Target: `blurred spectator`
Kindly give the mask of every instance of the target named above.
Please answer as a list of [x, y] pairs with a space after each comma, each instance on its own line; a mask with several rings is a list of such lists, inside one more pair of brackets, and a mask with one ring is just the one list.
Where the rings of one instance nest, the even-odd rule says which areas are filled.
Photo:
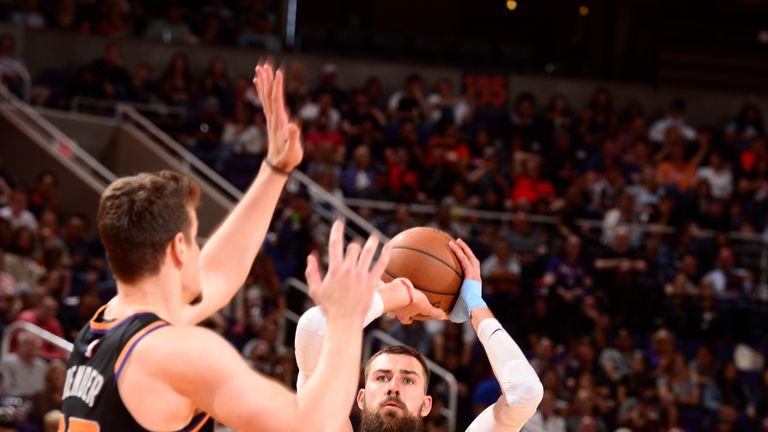
[[343, 173], [340, 180], [340, 184], [345, 196], [352, 198], [361, 198], [372, 199], [376, 198], [378, 192], [376, 189], [376, 173], [373, 167], [373, 162], [370, 147], [363, 145], [356, 148], [353, 152], [353, 159]]
[[437, 84], [434, 92], [427, 97], [426, 102], [431, 113], [430, 122], [434, 125], [442, 126], [448, 123], [452, 123], [458, 127], [463, 126], [466, 115], [466, 109], [460, 98], [455, 95], [453, 82], [446, 78], [442, 78]]
[[696, 139], [697, 133], [695, 129], [687, 124], [683, 116], [685, 109], [685, 104], [682, 100], [678, 99], [671, 104], [665, 116], [652, 123], [649, 130], [649, 136], [652, 141], [659, 143], [666, 142], [669, 129], [676, 129], [684, 140], [688, 141], [692, 141]]
[[116, 37], [121, 37], [129, 35], [132, 31], [132, 27], [126, 16], [130, 16], [130, 9], [129, 2], [125, 0], [103, 0], [100, 6], [100, 17], [96, 26], [96, 31], [102, 35]]
[[555, 410], [555, 395], [550, 391], [545, 391], [541, 402], [537, 411], [534, 415], [525, 425], [522, 430], [524, 432], [566, 432], [566, 424], [565, 419], [557, 414]]
[[750, 391], [742, 380], [738, 369], [733, 361], [727, 361], [717, 374], [715, 380], [704, 387], [702, 398], [702, 406], [707, 409], [716, 412], [723, 406], [731, 406], [740, 411], [744, 411], [751, 402], [750, 397]]
[[43, 389], [32, 396], [32, 406], [27, 420], [31, 423], [45, 427], [45, 420], [48, 413], [54, 410], [59, 410], [61, 406], [65, 380], [66, 376], [66, 366], [62, 361], [54, 360], [48, 364], [45, 376], [45, 384]]
[[[58, 302], [53, 296], [47, 295], [42, 298], [37, 306], [33, 309], [29, 309], [21, 312], [18, 317], [18, 321], [25, 321], [33, 324], [61, 338], [65, 337], [62, 325], [57, 317], [58, 309]], [[47, 342], [44, 342], [38, 346], [41, 348], [40, 355], [48, 359], [66, 359], [69, 354]], [[21, 339], [19, 336], [19, 343], [21, 346]]]
[[610, 93], [607, 89], [603, 88], [596, 89], [586, 110], [582, 113], [580, 129], [583, 138], [589, 147], [586, 149], [588, 154], [592, 152], [592, 146], [602, 141], [605, 137], [616, 129], [617, 119]]
[[532, 206], [540, 200], [552, 200], [555, 196], [554, 185], [549, 181], [541, 177], [541, 161], [539, 157], [531, 157], [523, 166], [523, 171], [515, 177], [513, 182], [514, 186], [511, 190], [510, 197], [513, 203], [528, 206]]
[[55, 195], [58, 184], [58, 177], [51, 171], [46, 170], [39, 173], [34, 188], [29, 197], [29, 209], [36, 218], [40, 218], [42, 214], [46, 210], [50, 211], [56, 214], [60, 212], [60, 207]]
[[489, 257], [482, 261], [481, 268], [482, 278], [485, 284], [485, 289], [496, 290], [503, 293], [512, 290], [518, 279], [521, 272], [520, 262], [512, 254], [508, 243], [504, 238], [495, 240], [493, 247], [493, 252]]
[[[227, 156], [228, 155], [260, 156], [266, 151], [267, 145], [266, 127], [264, 117], [261, 112], [254, 113], [250, 105], [244, 103], [240, 103], [235, 106], [233, 119], [225, 122], [221, 138]], [[258, 119], [258, 125], [254, 120]]]
[[11, 13], [10, 20], [13, 24], [38, 29], [46, 26], [46, 21], [44, 16], [40, 12], [40, 4], [39, 0], [23, 0], [21, 10], [17, 10]]
[[269, 0], [252, 0], [254, 1], [242, 3], [245, 5], [250, 5], [250, 10], [245, 11], [240, 17], [238, 44], [243, 46], [264, 48], [271, 51], [279, 50], [281, 45], [280, 40], [276, 35], [277, 18], [271, 8]]
[[17, 352], [7, 354], [0, 363], [0, 371], [2, 375], [3, 389], [7, 395], [25, 397], [30, 397], [45, 389], [45, 378], [48, 366], [46, 362], [38, 356], [42, 341], [28, 332], [21, 332], [18, 336], [18, 348]]
[[405, 83], [403, 90], [393, 93], [389, 99], [387, 106], [389, 116], [396, 121], [410, 121], [419, 124], [429, 117], [430, 111], [423, 94], [423, 88], [424, 84], [423, 79], [418, 75], [414, 74], [407, 77]]
[[149, 103], [156, 99], [156, 92], [155, 83], [152, 79], [152, 68], [146, 63], [140, 63], [136, 68], [132, 76], [130, 84], [126, 90], [125, 99], [130, 102]]
[[13, 231], [11, 242], [8, 249], [4, 254], [4, 263], [3, 268], [15, 281], [29, 290], [36, 286], [38, 282], [45, 272], [45, 269], [34, 261], [33, 255], [36, 246], [34, 232], [25, 227], [19, 227]]
[[548, 337], [544, 336], [539, 338], [534, 347], [534, 356], [528, 361], [540, 377], [544, 372], [544, 371], [554, 367], [555, 351], [553, 341]]
[[732, 144], [745, 141], [765, 133], [764, 119], [761, 111], [758, 105], [752, 102], [748, 102], [743, 105], [738, 114], [733, 120], [726, 125], [725, 130], [725, 142]]
[[31, 79], [29, 72], [23, 61], [15, 56], [15, 40], [12, 35], [6, 33], [0, 35], [0, 82], [6, 86], [16, 95], [20, 97], [29, 96], [25, 93], [26, 89], [23, 85]]
[[660, 366], [660, 372], [657, 384], [661, 403], [668, 406], [672, 405], [699, 406], [700, 392], [698, 385], [693, 379], [682, 354], [678, 354], [666, 359]]
[[729, 299], [748, 298], [752, 293], [752, 278], [749, 272], [742, 268], [736, 267], [733, 251], [729, 247], [724, 247], [719, 251], [715, 268], [705, 275], [704, 277], [711, 282], [716, 294], [718, 298]]
[[17, 187], [13, 189], [8, 206], [0, 208], [0, 217], [9, 221], [12, 229], [16, 229], [22, 227], [26, 228], [32, 231], [37, 231], [37, 221], [34, 214], [29, 209], [29, 195], [26, 189], [22, 187]]
[[181, 3], [173, 3], [167, 4], [166, 15], [164, 19], [159, 18], [152, 21], [145, 32], [144, 37], [148, 39], [157, 40], [167, 43], [196, 43], [197, 39], [192, 33], [188, 25], [182, 21], [184, 12]]
[[599, 356], [599, 363], [606, 376], [614, 383], [622, 382], [628, 379], [632, 372], [633, 363], [636, 357], [642, 355], [641, 351], [634, 348], [634, 341], [632, 336], [627, 328], [619, 328], [614, 338], [613, 345], [603, 349]]
[[160, 94], [167, 103], [176, 106], [187, 106], [194, 102], [196, 95], [196, 83], [191, 74], [188, 57], [182, 53], [175, 53], [171, 59], [160, 82]]
[[234, 107], [232, 97], [233, 92], [232, 83], [227, 74], [227, 65], [223, 58], [219, 57], [212, 60], [209, 65], [205, 78], [202, 80], [201, 91], [201, 97], [206, 98], [214, 98], [222, 108], [222, 114], [227, 115], [231, 115]]
[[717, 151], [711, 151], [709, 158], [709, 164], [698, 169], [697, 174], [697, 178], [706, 180], [709, 184], [711, 189], [711, 193], [714, 198], [721, 199], [726, 199], [730, 198], [733, 188], [733, 181], [732, 170], [721, 153]]
[[119, 45], [115, 43], [110, 43], [105, 48], [103, 58], [94, 61], [90, 66], [96, 86], [99, 88], [101, 96], [108, 99], [119, 100], [124, 99], [127, 91], [131, 83], [131, 75], [123, 65], [121, 49]]
[[607, 432], [608, 430], [604, 421], [598, 417], [595, 417], [594, 395], [588, 389], [581, 389], [575, 395], [571, 409], [571, 413], [566, 420], [566, 427], [568, 432]]
[[[666, 130], [664, 138], [664, 145], [661, 151], [657, 155], [657, 159], [661, 161], [657, 167], [657, 176], [660, 183], [664, 186], [668, 187], [677, 192], [686, 192], [693, 186], [695, 181], [697, 168], [709, 148], [709, 138], [704, 138], [699, 141], [699, 147], [697, 152], [689, 161], [685, 156], [685, 144], [682, 133], [676, 127], [671, 127]], [[669, 157], [666, 161], [664, 158], [669, 153]]]

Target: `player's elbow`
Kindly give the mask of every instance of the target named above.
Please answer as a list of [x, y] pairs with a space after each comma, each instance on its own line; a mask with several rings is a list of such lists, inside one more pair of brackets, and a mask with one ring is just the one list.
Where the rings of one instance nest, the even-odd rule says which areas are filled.
[[505, 368], [503, 388], [505, 400], [508, 406], [513, 406], [517, 409], [524, 410], [532, 416], [536, 410], [543, 397], [543, 386], [539, 378], [531, 366], [526, 362], [521, 362], [517, 364], [510, 364]]

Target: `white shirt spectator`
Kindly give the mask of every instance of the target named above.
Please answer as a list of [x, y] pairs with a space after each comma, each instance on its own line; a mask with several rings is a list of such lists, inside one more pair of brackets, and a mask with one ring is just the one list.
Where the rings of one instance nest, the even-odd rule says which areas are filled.
[[733, 177], [730, 169], [725, 168], [719, 171], [710, 166], [706, 166], [698, 169], [697, 174], [697, 178], [706, 180], [710, 184], [712, 196], [718, 199], [725, 199], [729, 198], [733, 190]]
[[222, 142], [231, 146], [232, 150], [235, 154], [246, 154], [255, 155], [262, 154], [266, 148], [266, 137], [264, 133], [254, 125], [249, 126], [243, 130], [238, 130], [237, 124], [231, 123], [227, 123], [223, 129], [222, 138]]
[[649, 129], [649, 136], [652, 141], [657, 142], [664, 142], [667, 130], [671, 127], [677, 128], [685, 139], [688, 141], [696, 140], [697, 134], [696, 130], [685, 122], [684, 118], [680, 117], [675, 118], [667, 116], [654, 122]]
[[484, 278], [496, 272], [506, 272], [518, 275], [521, 273], [521, 267], [519, 261], [510, 255], [503, 263], [496, 254], [492, 254], [481, 263], [481, 273]]
[[522, 430], [522, 432], [566, 432], [566, 423], [564, 418], [558, 415], [554, 414], [546, 418], [545, 419], [541, 411], [537, 411], [534, 415], [525, 425]]
[[739, 290], [741, 291], [740, 293], [730, 292], [728, 290], [729, 277], [722, 269], [716, 268], [705, 275], [705, 278], [709, 280], [712, 284], [715, 294], [719, 298], [737, 298], [741, 295], [746, 296], [750, 295], [752, 291], [752, 285], [748, 270], [738, 268], [733, 268], [731, 271], [731, 275], [741, 279]]
[[22, 226], [30, 229], [33, 231], [37, 231], [38, 224], [34, 215], [28, 210], [23, 210], [18, 216], [14, 216], [11, 207], [10, 206], [0, 209], [0, 217], [9, 221], [13, 230]]
[[45, 385], [44, 381], [47, 368], [47, 363], [39, 357], [35, 357], [30, 365], [25, 362], [15, 353], [10, 353], [4, 358], [0, 364], [0, 372], [2, 375], [3, 388], [8, 395], [17, 396], [31, 396], [43, 390]]
[[20, 25], [26, 27], [39, 29], [40, 28], [44, 28], [46, 23], [44, 17], [40, 13], [36, 12], [23, 12], [14, 12], [10, 18], [12, 23], [16, 25]]
[[[321, 115], [321, 109], [319, 105], [310, 101], [300, 109], [298, 115], [304, 122], [314, 122]], [[341, 116], [339, 112], [336, 108], [331, 107], [326, 112], [328, 119], [328, 126], [329, 130], [337, 131], [341, 122]]]

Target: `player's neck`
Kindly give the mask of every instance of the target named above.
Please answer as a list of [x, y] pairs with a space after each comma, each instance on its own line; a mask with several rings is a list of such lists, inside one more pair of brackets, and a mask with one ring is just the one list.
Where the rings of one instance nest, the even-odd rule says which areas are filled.
[[158, 275], [146, 278], [134, 283], [127, 283], [117, 282], [117, 296], [111, 300], [104, 316], [109, 319], [127, 316], [140, 311], [150, 311], [167, 321], [173, 323], [178, 321], [183, 305], [181, 285], [178, 275], [174, 275], [167, 272], [161, 271]]

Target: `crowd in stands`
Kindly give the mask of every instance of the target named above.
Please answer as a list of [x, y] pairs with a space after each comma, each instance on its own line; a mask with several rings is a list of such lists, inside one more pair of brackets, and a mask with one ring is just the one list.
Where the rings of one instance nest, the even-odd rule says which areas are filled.
[[[526, 431], [768, 431], [767, 306], [756, 257], [748, 249], [768, 227], [768, 150], [763, 115], [757, 105], [748, 102], [724, 125], [691, 125], [685, 118], [685, 101], [674, 101], [659, 115], [638, 102], [616, 107], [608, 90], [598, 87], [587, 107], [573, 107], [565, 94], [544, 102], [522, 89], [502, 107], [486, 103], [447, 80], [427, 84], [417, 73], [405, 78], [401, 89], [388, 95], [375, 75], [353, 88], [339, 88], [337, 67], [328, 63], [316, 79], [298, 62], [286, 66], [286, 90], [291, 112], [300, 120], [307, 152], [301, 170], [336, 197], [395, 202], [395, 211], [384, 213], [361, 206], [359, 211], [389, 237], [416, 225], [431, 225], [467, 240], [483, 263], [484, 295], [492, 310], [526, 352], [544, 384], [545, 398]], [[102, 248], [92, 234], [93, 215], [63, 215], [56, 200], [56, 177], [43, 171], [35, 185], [22, 185], [7, 176], [0, 200], [0, 241], [4, 252], [0, 265], [0, 325], [26, 319], [68, 339], [114, 291]], [[162, 74], [143, 64], [130, 71], [121, 62], [119, 45], [107, 45], [103, 57], [79, 69], [66, 85], [54, 88], [39, 102], [56, 106], [76, 95], [119, 101], [157, 102], [185, 109], [187, 121], [165, 123], [167, 132], [238, 187], [244, 188], [253, 177], [266, 148], [265, 121], [249, 77], [231, 77], [223, 60], [214, 58], [204, 75], [194, 74], [184, 53], [175, 54]], [[302, 191], [285, 196], [276, 213], [271, 232], [231, 316], [218, 316], [207, 323], [232, 341], [255, 368], [291, 384], [296, 374], [292, 354], [283, 344], [282, 311], [301, 304], [282, 283], [291, 277], [302, 278], [306, 254], [324, 246], [310, 195]], [[460, 383], [459, 428], [499, 397], [499, 391], [480, 346], [467, 328], [450, 323], [420, 321], [408, 326], [382, 319], [375, 325], [417, 348], [456, 375]], [[26, 336], [17, 337], [15, 357], [2, 359], [2, 394], [14, 396], [19, 419], [41, 427], [46, 408], [55, 408], [61, 353]], [[444, 399], [439, 397], [427, 421], [427, 431], [448, 430], [440, 412]], [[487, 220], [462, 210], [491, 210], [512, 218]], [[21, 361], [36, 379], [14, 380]], [[435, 212], [418, 213], [412, 203], [433, 205]], [[435, 381], [431, 393], [445, 396], [446, 386]]]
[[278, 12], [281, 3], [274, 0], [233, 0], [191, 1], [109, 0], [90, 1], [68, 0], [15, 0], [0, 2], [0, 20], [35, 29], [47, 28], [81, 33], [114, 37], [139, 37], [164, 43], [185, 43], [190, 44], [233, 45], [264, 48], [275, 50], [280, 48]]

